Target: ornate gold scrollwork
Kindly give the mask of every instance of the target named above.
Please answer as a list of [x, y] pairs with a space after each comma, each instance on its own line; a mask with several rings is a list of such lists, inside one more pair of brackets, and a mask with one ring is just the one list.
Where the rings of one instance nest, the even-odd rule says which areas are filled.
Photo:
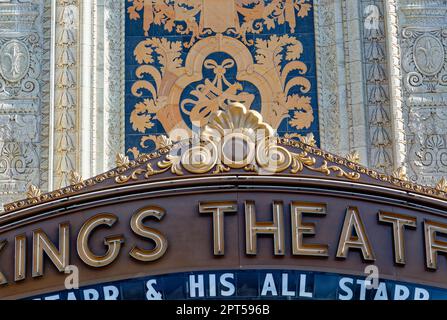
[[216, 165], [218, 157], [217, 154], [217, 148], [212, 141], [208, 141], [208, 143], [201, 142], [197, 145], [187, 149], [182, 155], [180, 161], [182, 165], [188, 172], [193, 173], [205, 173], [209, 171]]
[[268, 172], [274, 173], [278, 173], [283, 171], [287, 169], [291, 164], [293, 155], [285, 148], [281, 146], [277, 145], [276, 138], [273, 144], [270, 137], [259, 141], [256, 150], [256, 160], [260, 167]]
[[[232, 169], [242, 168], [250, 172], [285, 173], [288, 169], [291, 174], [297, 174], [306, 169], [327, 175], [331, 174], [354, 181], [359, 179], [361, 175], [405, 189], [440, 198], [447, 199], [447, 180], [444, 178], [439, 181], [436, 187], [423, 186], [407, 181], [405, 175], [405, 169], [399, 169], [391, 176], [385, 175], [344, 158], [339, 157], [315, 147], [312, 135], [306, 137], [298, 136], [291, 136], [284, 138], [275, 138], [273, 130], [269, 125], [263, 122], [262, 117], [258, 112], [251, 110], [239, 103], [232, 104], [224, 111], [220, 111], [210, 116], [210, 120], [200, 137], [186, 142], [179, 142], [174, 145], [164, 146], [153, 153], [140, 155], [137, 159], [131, 161], [122, 156], [117, 157], [120, 165], [116, 168], [91, 178], [83, 180], [78, 176], [76, 184], [43, 194], [33, 184], [29, 188], [27, 194], [28, 199], [17, 201], [4, 206], [6, 213], [43, 202], [67, 196], [110, 179], [114, 179], [116, 183], [122, 184], [132, 180], [146, 178], [169, 171], [176, 175], [183, 175], [185, 170], [191, 173], [206, 174], [216, 174], [228, 172]], [[233, 156], [227, 152], [242, 145], [243, 154]], [[158, 161], [155, 169], [150, 161], [154, 159], [160, 159], [164, 155], [163, 159]], [[301, 149], [301, 152], [290, 152], [287, 147]], [[186, 160], [191, 158], [195, 161], [191, 163]], [[223, 140], [228, 142], [222, 145]], [[221, 155], [226, 152], [225, 158]], [[124, 174], [129, 170], [130, 174]]]
[[[357, 172], [349, 172], [336, 165], [331, 165], [325, 160], [319, 165], [314, 157], [309, 156], [307, 152], [297, 153], [291, 152], [282, 146], [278, 145], [278, 138], [274, 136], [274, 131], [272, 127], [263, 121], [262, 117], [257, 111], [249, 110], [241, 103], [233, 103], [224, 111], [219, 111], [210, 116], [209, 121], [198, 139], [193, 139], [190, 146], [183, 149], [184, 145], [173, 149], [182, 151], [180, 155], [167, 155], [164, 160], [157, 162], [159, 170], [155, 170], [148, 164], [147, 169], [139, 168], [133, 171], [129, 176], [121, 175], [116, 178], [116, 183], [124, 183], [130, 180], [137, 180], [139, 175], [145, 173], [145, 177], [164, 172], [170, 169], [173, 174], [184, 175], [183, 169], [191, 173], [200, 174], [209, 173], [216, 174], [229, 171], [233, 169], [243, 169], [247, 171], [262, 173], [280, 173], [289, 169], [292, 174], [300, 173], [304, 168], [327, 175], [334, 173], [338, 176], [352, 180], [358, 180], [361, 175]], [[306, 141], [314, 144], [314, 137], [307, 137]]]

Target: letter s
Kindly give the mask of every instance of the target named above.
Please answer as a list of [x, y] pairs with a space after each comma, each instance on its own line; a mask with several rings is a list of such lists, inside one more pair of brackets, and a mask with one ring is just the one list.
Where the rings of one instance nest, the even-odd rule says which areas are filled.
[[353, 296], [353, 292], [351, 288], [346, 285], [348, 283], [353, 284], [353, 279], [345, 277], [340, 279], [339, 284], [340, 289], [344, 291], [347, 294], [345, 295], [341, 295], [340, 292], [338, 298], [341, 300], [352, 300]]
[[135, 214], [132, 216], [130, 225], [134, 233], [142, 237], [150, 239], [155, 243], [155, 247], [150, 250], [145, 249], [141, 249], [135, 246], [131, 249], [129, 253], [134, 259], [145, 262], [152, 261], [156, 260], [162, 257], [166, 251], [168, 244], [167, 239], [157, 230], [148, 227], [144, 225], [143, 220], [150, 217], [154, 217], [158, 220], [162, 219], [165, 213], [165, 211], [161, 208], [153, 206], [149, 206], [141, 209]]

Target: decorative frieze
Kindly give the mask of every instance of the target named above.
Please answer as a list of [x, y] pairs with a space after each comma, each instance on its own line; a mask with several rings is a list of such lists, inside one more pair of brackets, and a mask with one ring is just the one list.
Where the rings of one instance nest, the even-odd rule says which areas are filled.
[[390, 102], [391, 133], [391, 137], [393, 148], [394, 172], [398, 171], [405, 172], [405, 178], [407, 178], [406, 174], [408, 165], [406, 161], [406, 156], [408, 151], [407, 147], [407, 143], [405, 135], [404, 116], [404, 106], [402, 89], [401, 84], [402, 75], [401, 60], [401, 52], [399, 43], [400, 35], [400, 29], [398, 13], [399, 0], [388, 0], [383, 3], [384, 21], [387, 32], [386, 36], [387, 58], [388, 63], [387, 68], [389, 73], [388, 78]]
[[393, 162], [391, 131], [391, 121], [389, 89], [387, 65], [387, 56], [386, 39], [383, 9], [383, 1], [362, 1], [362, 8], [364, 23], [362, 23], [364, 51], [363, 56], [365, 72], [366, 98], [365, 108], [367, 108], [370, 146], [370, 166], [383, 172], [391, 173], [394, 167]]
[[54, 150], [54, 162], [55, 166], [54, 179], [54, 187], [59, 188], [70, 184], [70, 172], [76, 170], [77, 164], [78, 145], [77, 128], [78, 124], [77, 117], [77, 109], [79, 104], [77, 95], [78, 67], [77, 55], [78, 43], [78, 35], [79, 11], [77, 5], [77, 1], [59, 1], [57, 7], [56, 47], [55, 76], [55, 107], [54, 128], [55, 126], [54, 139], [55, 143]]

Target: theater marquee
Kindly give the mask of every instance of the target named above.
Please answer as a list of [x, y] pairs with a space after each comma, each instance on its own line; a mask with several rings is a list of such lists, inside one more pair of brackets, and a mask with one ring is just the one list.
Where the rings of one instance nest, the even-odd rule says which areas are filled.
[[[446, 189], [441, 184], [436, 188], [420, 186], [407, 181], [403, 175], [387, 176], [361, 166], [352, 159], [341, 158], [318, 149], [309, 138], [300, 140], [277, 138], [258, 113], [237, 104], [212, 116], [200, 135], [186, 142], [166, 145], [154, 153], [144, 155], [133, 161], [122, 158], [117, 168], [87, 180], [79, 180], [71, 186], [45, 194], [30, 190], [29, 199], [6, 205], [0, 220], [0, 297], [10, 299], [243, 299], [262, 298], [303, 299], [447, 299], [447, 260], [443, 257], [447, 252]], [[65, 288], [66, 270], [73, 270], [74, 265], [79, 272], [80, 289]], [[372, 288], [366, 280], [365, 268], [371, 265], [378, 269], [380, 279]]]

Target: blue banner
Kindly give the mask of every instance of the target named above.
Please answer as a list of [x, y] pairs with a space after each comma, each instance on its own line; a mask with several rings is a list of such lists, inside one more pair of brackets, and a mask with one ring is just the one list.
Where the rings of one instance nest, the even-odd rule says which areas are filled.
[[66, 290], [33, 297], [32, 300], [195, 300], [199, 299], [236, 300], [266, 299], [313, 300], [447, 300], [447, 290], [439, 288], [382, 279], [376, 281], [356, 276], [319, 272], [288, 270], [220, 270], [218, 271], [203, 271], [167, 274], [119, 281], [93, 285], [71, 290]]

